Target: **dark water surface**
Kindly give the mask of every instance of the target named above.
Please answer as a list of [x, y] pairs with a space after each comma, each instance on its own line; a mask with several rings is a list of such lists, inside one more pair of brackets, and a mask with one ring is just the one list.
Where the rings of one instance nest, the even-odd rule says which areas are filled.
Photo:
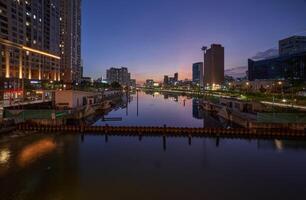
[[82, 137], [78, 135], [34, 135], [13, 139], [0, 146], [0, 199], [92, 199], [205, 199], [279, 199], [303, 199], [306, 192], [306, 143], [302, 141], [224, 139], [206, 138], [193, 138], [190, 145], [187, 138], [168, 138], [164, 141], [162, 137], [143, 137], [141, 141], [136, 137], [104, 136], [86, 135]]
[[[51, 200], [98, 200], [102, 199], [113, 200], [131, 199], [152, 200], [164, 199], [168, 200], [197, 199], [221, 200], [225, 199], [246, 200], [271, 199], [284, 200], [304, 199], [306, 192], [306, 142], [289, 140], [256, 140], [213, 138], [194, 138], [190, 139], [182, 137], [142, 137], [87, 135], [35, 134], [6, 139], [0, 136], [0, 199]], [[133, 125], [159, 125], [163, 124], [185, 126], [229, 126], [227, 124], [198, 110], [197, 99], [192, 100], [186, 97], [174, 97], [158, 95], [146, 95], [142, 93], [139, 96], [137, 117], [137, 96], [133, 95], [127, 111], [123, 106], [105, 116], [104, 120], [109, 120], [113, 117], [122, 117], [122, 121], [106, 121], [99, 120], [96, 124], [107, 123], [117, 125], [124, 124]]]

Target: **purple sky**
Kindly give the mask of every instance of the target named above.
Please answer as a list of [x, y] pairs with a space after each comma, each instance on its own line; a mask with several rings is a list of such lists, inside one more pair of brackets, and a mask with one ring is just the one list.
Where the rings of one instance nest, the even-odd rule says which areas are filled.
[[277, 46], [278, 40], [295, 34], [306, 35], [306, 0], [300, 0], [83, 0], [82, 56], [84, 63], [84, 75], [95, 78], [104, 76], [107, 68], [122, 66], [128, 67], [133, 77], [140, 81], [150, 78], [161, 80], [164, 74], [171, 75], [175, 72], [179, 72], [179, 79], [191, 78], [191, 67], [193, 62], [202, 61], [202, 53], [200, 49], [203, 44], [207, 46], [213, 43], [221, 43], [225, 48], [225, 67], [247, 66], [247, 59], [254, 56], [259, 51], [263, 51]]

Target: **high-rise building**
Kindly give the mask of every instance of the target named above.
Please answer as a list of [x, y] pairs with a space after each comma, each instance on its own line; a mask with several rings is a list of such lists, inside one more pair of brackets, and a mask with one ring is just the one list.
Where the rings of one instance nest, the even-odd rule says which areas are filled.
[[81, 0], [60, 0], [60, 28], [61, 38], [60, 36], [61, 41], [60, 45], [61, 53], [62, 79], [67, 83], [76, 83], [80, 82], [83, 73], [81, 55]]
[[178, 80], [178, 73], [175, 73], [174, 76], [174, 81], [177, 82]]
[[293, 37], [286, 38], [279, 41], [279, 55], [282, 56], [295, 54], [301, 52], [306, 51], [306, 36], [291, 36]]
[[192, 81], [195, 83], [200, 85], [201, 86], [205, 85], [204, 84], [203, 76], [204, 78], [203, 69], [203, 62], [197, 62], [199, 63], [194, 63], [192, 67]]
[[1, 0], [0, 3], [0, 64], [1, 69], [0, 74], [0, 84], [1, 98], [16, 98], [24, 95], [24, 91], [23, 86], [25, 81], [35, 80], [38, 81], [61, 81], [60, 70], [60, 50], [59, 46], [60, 42], [60, 0], [33, 0], [29, 1], [17, 0]]
[[118, 82], [120, 84], [125, 86], [129, 86], [130, 84], [131, 77], [130, 73], [129, 73], [127, 68], [123, 67], [119, 68], [112, 68], [108, 69], [106, 73], [107, 75], [107, 79], [108, 83]]
[[170, 76], [166, 75], [164, 77], [163, 85], [165, 86], [169, 85], [169, 77]]
[[204, 51], [204, 85], [219, 85], [223, 83], [224, 81], [224, 47], [219, 44], [212, 44], [210, 49], [203, 49]]

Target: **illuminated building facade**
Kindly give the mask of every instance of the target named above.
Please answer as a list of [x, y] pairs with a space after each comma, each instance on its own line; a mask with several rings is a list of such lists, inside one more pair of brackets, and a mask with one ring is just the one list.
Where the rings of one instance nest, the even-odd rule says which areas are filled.
[[0, 64], [1, 69], [0, 73], [1, 85], [1, 98], [16, 98], [23, 95], [24, 91], [24, 85], [25, 81], [33, 80], [38, 81], [61, 81], [60, 56], [60, 19], [59, 0], [0, 0], [0, 51], [1, 55]]

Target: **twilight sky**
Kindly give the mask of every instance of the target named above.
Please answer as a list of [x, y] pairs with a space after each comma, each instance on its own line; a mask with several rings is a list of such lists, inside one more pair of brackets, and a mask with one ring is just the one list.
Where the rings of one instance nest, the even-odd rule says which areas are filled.
[[247, 59], [253, 56], [259, 51], [264, 51], [270, 48], [276, 47], [279, 39], [296, 34], [306, 35], [306, 0], [83, 0], [82, 15], [82, 56], [84, 63], [84, 75], [95, 78], [105, 76], [106, 68], [123, 66], [128, 67], [133, 77], [140, 81], [150, 78], [161, 81], [165, 73], [171, 75], [175, 72], [179, 72], [179, 79], [191, 78], [191, 66], [193, 62], [203, 61], [201, 49], [203, 45], [207, 46], [213, 43], [221, 43], [225, 48], [225, 68], [228, 68], [247, 65]]

